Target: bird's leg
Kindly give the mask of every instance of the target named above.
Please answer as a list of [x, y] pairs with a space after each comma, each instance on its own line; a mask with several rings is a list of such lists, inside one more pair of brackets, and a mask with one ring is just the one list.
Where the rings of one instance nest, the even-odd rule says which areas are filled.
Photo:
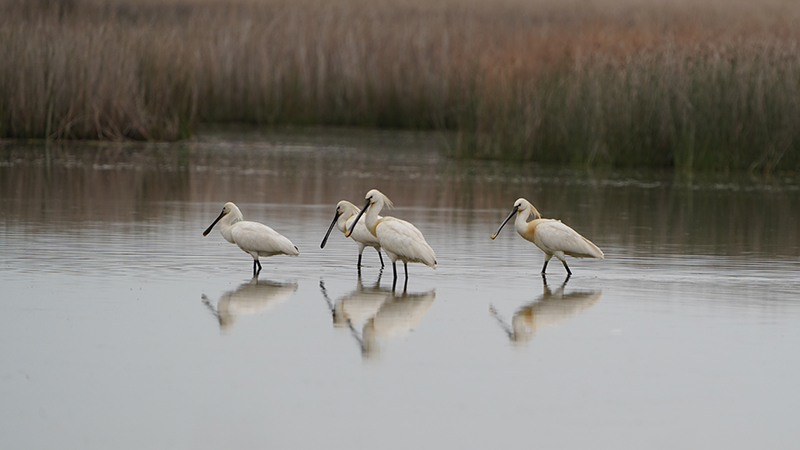
[[357, 265], [359, 269], [361, 268], [362, 264], [362, 254], [360, 253], [359, 252]]
[[397, 278], [396, 262], [393, 261], [392, 266], [393, 264], [393, 286], [392, 290], [394, 291], [396, 286]]
[[405, 294], [407, 290], [408, 279], [408, 275], [407, 262], [404, 262], [404, 266], [405, 276], [403, 293]]
[[254, 276], [257, 276], [260, 272], [262, 269], [262, 267], [258, 259], [254, 259], [253, 270]]
[[562, 262], [568, 274], [568, 279], [572, 274], [572, 273], [569, 268], [565, 260], [562, 260]]
[[377, 250], [381, 264], [381, 268], [384, 268], [384, 262], [382, 258], [382, 256], [380, 250]]
[[544, 274], [546, 273], [546, 268], [550, 259], [552, 258], [552, 255], [548, 254], [545, 254], [544, 263], [541, 273]]

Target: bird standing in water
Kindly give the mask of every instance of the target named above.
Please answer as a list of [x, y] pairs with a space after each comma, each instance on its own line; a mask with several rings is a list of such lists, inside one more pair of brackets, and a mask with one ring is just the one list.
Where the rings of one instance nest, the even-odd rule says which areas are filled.
[[364, 206], [345, 234], [348, 238], [353, 232], [361, 216], [365, 215], [365, 224], [369, 232], [377, 238], [382, 249], [387, 253], [393, 264], [394, 284], [397, 279], [396, 261], [400, 259], [404, 264], [406, 279], [406, 285], [408, 280], [407, 263], [412, 262], [420, 262], [435, 269], [437, 264], [435, 253], [419, 230], [412, 224], [406, 221], [389, 216], [380, 217], [379, 213], [386, 206], [392, 206], [392, 202], [382, 193], [376, 189], [372, 189], [367, 193]]
[[[360, 211], [357, 206], [350, 202], [342, 199], [337, 205], [335, 216], [329, 227], [319, 248], [324, 248], [328, 238], [335, 225], [342, 233], [346, 233], [347, 229], [351, 226]], [[381, 253], [381, 247], [377, 237], [368, 231], [364, 221], [357, 224], [353, 232], [350, 236], [358, 245], [358, 259], [357, 266], [360, 272], [363, 251], [367, 246], [375, 248], [379, 256], [382, 269], [384, 265]]]
[[282, 254], [293, 256], [299, 255], [299, 250], [289, 239], [263, 224], [250, 221], [244, 221], [242, 214], [238, 207], [233, 202], [227, 202], [223, 207], [222, 212], [204, 232], [203, 236], [207, 236], [219, 221], [221, 235], [229, 242], [235, 244], [254, 258], [253, 269], [254, 276], [259, 274], [262, 268], [259, 260], [259, 256], [267, 257]]
[[[593, 258], [604, 259], [604, 254], [596, 245], [560, 221], [553, 219], [543, 219], [537, 209], [524, 198], [519, 198], [515, 203], [512, 211], [491, 238], [495, 239], [507, 222], [516, 214], [515, 227], [517, 232], [524, 238], [533, 243], [545, 253], [544, 265], [540, 273], [545, 274], [548, 262], [554, 256], [562, 262], [568, 274], [572, 275], [565, 259], [566, 255], [578, 258]], [[532, 215], [536, 217], [528, 223], [528, 218]]]

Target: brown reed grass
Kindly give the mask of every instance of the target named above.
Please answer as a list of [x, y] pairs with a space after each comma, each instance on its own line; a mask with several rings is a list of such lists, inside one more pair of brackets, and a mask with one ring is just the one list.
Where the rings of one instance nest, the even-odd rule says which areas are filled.
[[574, 0], [438, 0], [347, 0], [340, 2], [316, 0], [37, 0], [5, 0], [0, 3], [0, 137], [88, 139], [182, 139], [200, 123], [310, 124], [454, 130], [450, 146], [452, 156], [584, 164], [675, 166], [684, 170], [709, 169], [800, 170], [800, 142], [796, 125], [800, 119], [800, 30], [793, 25], [800, 16], [800, 5], [783, 0], [754, 3], [736, 0], [600, 0], [589, 2]]

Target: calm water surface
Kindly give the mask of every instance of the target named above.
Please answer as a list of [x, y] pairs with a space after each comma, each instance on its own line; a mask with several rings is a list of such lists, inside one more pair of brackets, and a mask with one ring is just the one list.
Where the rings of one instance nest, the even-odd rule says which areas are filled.
[[[800, 438], [800, 230], [800, 182], [795, 178], [756, 179], [728, 176], [680, 179], [661, 172], [594, 173], [520, 165], [452, 162], [436, 152], [435, 136], [328, 131], [263, 134], [221, 131], [178, 145], [0, 144], [0, 448], [179, 449], [254, 448], [492, 448], [520, 446], [553, 449], [795, 448]], [[382, 189], [397, 205], [389, 214], [414, 222], [437, 252], [438, 270], [411, 264], [408, 288], [392, 290], [391, 267], [381, 272], [376, 252], [366, 249], [361, 277], [355, 269], [357, 246], [335, 230], [325, 249], [318, 248], [339, 199], [359, 202], [372, 187]], [[543, 254], [507, 227], [494, 242], [489, 239], [519, 197], [527, 197], [547, 216], [561, 219], [603, 248], [607, 260], [569, 260], [574, 276], [565, 281], [563, 267], [554, 259], [544, 283], [539, 275]], [[251, 279], [252, 259], [215, 232], [201, 236], [226, 201], [235, 201], [248, 219], [267, 223], [299, 246], [301, 256], [264, 258], [259, 279]]]

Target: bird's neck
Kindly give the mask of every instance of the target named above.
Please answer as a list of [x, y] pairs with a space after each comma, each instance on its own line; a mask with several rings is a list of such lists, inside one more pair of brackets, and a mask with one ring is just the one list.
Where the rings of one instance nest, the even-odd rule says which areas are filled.
[[345, 233], [348, 227], [348, 224], [351, 223], [351, 219], [355, 219], [355, 214], [348, 212], [340, 215], [337, 219], [336, 223], [336, 227], [343, 233]]
[[232, 225], [238, 222], [243, 220], [241, 213], [234, 212], [228, 214], [220, 220], [219, 227], [220, 225], [220, 231], [223, 237], [230, 243], [234, 243], [232, 236]]
[[531, 214], [530, 210], [526, 210], [520, 211], [517, 215], [515, 219], [515, 226], [517, 230], [523, 229], [527, 226], [528, 220]]
[[383, 205], [378, 204], [374, 204], [369, 207], [364, 215], [365, 224], [369, 230], [373, 235], [376, 235], [376, 228], [379, 221], [379, 213]]

